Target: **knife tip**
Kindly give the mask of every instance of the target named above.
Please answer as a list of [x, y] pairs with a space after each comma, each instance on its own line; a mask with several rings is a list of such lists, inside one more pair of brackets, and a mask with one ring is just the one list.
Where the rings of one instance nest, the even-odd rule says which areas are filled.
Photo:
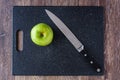
[[45, 9], [46, 12], [49, 12], [47, 11], [49, 10]]

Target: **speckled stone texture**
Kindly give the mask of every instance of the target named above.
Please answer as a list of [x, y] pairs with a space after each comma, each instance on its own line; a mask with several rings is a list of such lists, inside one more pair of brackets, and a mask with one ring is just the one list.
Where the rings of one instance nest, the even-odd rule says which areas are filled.
[[[104, 48], [103, 44], [104, 42], [104, 36], [103, 38], [104, 32], [104, 24], [103, 7], [77, 7], [79, 6], [73, 7], [64, 7], [66, 6], [60, 7], [55, 7], [57, 6], [52, 7], [48, 6], [48, 7], [41, 6], [43, 7], [21, 7], [16, 6], [13, 10], [13, 60], [12, 67], [13, 75], [102, 75], [104, 71], [100, 72], [102, 73], [97, 73], [89, 63], [85, 60], [81, 54], [77, 52], [77, 51], [73, 46], [66, 38], [53, 22], [50, 19], [46, 13], [44, 9], [47, 9], [51, 11], [61, 19], [69, 28], [84, 45], [89, 54], [95, 58], [97, 62], [102, 68], [103, 70], [104, 62], [104, 58], [103, 54]], [[53, 42], [49, 46], [43, 47], [38, 46], [33, 43], [30, 38], [30, 32], [32, 27], [36, 24], [41, 22], [48, 23], [46, 24], [50, 25], [54, 32], [54, 38]], [[24, 34], [23, 35], [23, 51], [20, 52], [16, 50], [16, 34], [17, 30], [23, 30]]]

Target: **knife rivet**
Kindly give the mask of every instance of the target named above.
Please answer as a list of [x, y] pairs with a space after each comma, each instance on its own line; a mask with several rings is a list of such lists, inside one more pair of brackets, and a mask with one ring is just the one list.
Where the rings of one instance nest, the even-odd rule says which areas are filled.
[[87, 54], [84, 54], [84, 56], [87, 56]]
[[98, 67], [96, 71], [99, 72], [102, 70], [99, 68]]
[[93, 64], [93, 61], [90, 61], [91, 64]]

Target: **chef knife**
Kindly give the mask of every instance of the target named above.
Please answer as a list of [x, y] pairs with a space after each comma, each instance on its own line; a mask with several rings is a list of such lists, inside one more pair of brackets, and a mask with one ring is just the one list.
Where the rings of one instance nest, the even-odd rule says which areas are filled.
[[78, 52], [82, 54], [91, 65], [95, 68], [96, 72], [101, 72], [101, 68], [100, 67], [92, 56], [88, 55], [85, 49], [84, 50], [84, 46], [77, 38], [70, 30], [57, 16], [50, 11], [46, 9], [45, 10], [47, 14], [54, 23], [66, 37], [72, 44], [77, 50]]

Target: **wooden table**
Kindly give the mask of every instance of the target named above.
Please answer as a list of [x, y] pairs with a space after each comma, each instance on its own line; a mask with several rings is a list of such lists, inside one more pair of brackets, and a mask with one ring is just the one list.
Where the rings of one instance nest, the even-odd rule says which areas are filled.
[[[0, 80], [120, 80], [120, 0], [0, 0]], [[11, 65], [12, 61], [12, 13], [13, 9], [12, 9], [14, 5], [25, 6], [52, 6], [59, 6], [63, 5], [68, 6], [104, 6], [105, 10], [105, 23], [104, 44], [104, 49], [105, 61], [104, 59], [105, 67], [105, 74], [102, 76], [12, 76], [12, 69]]]

